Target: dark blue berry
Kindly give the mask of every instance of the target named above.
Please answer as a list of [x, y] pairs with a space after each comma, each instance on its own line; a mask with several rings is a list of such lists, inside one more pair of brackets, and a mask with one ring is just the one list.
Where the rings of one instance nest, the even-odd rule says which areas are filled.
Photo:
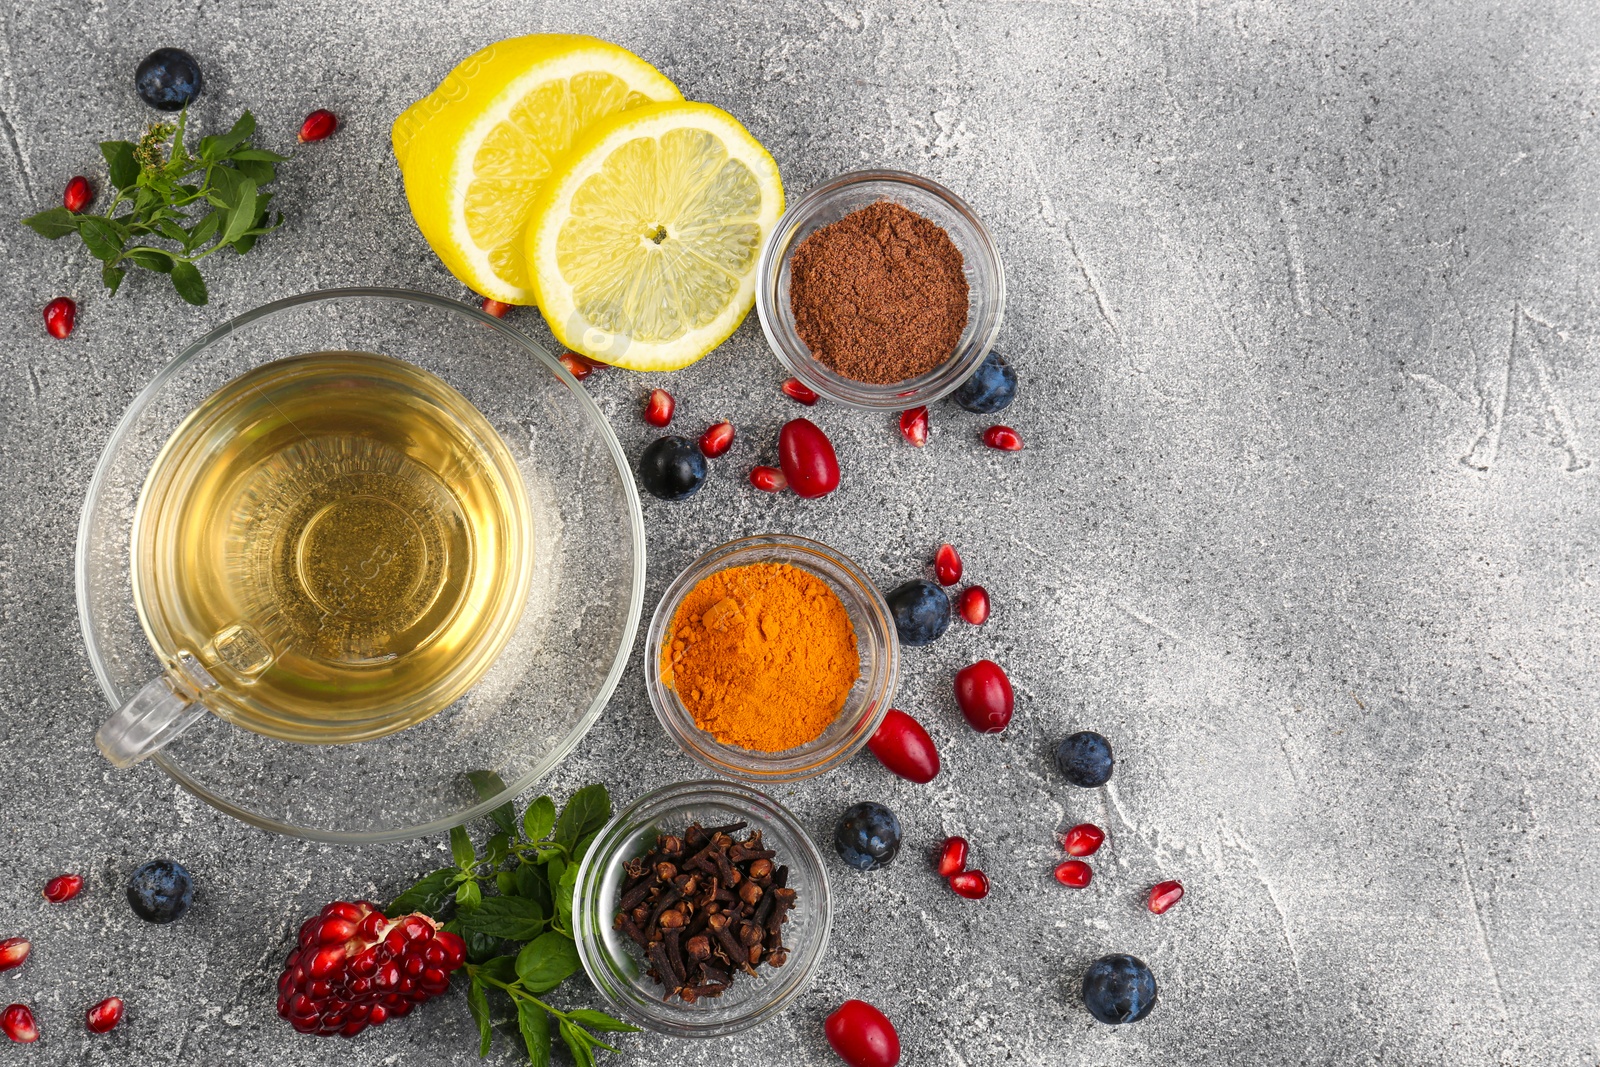
[[173, 48], [160, 48], [145, 58], [136, 70], [136, 89], [143, 100], [152, 107], [164, 111], [178, 111], [188, 104], [201, 92], [203, 81], [199, 66], [191, 55], [181, 50]]
[[842, 859], [849, 865], [863, 871], [871, 870], [888, 864], [898, 852], [901, 841], [901, 832], [897, 817], [890, 809], [876, 802], [862, 802], [845, 809], [835, 832], [835, 845]]
[[886, 601], [891, 611], [901, 644], [909, 646], [922, 646], [930, 644], [944, 634], [950, 625], [951, 605], [947, 593], [935, 583], [921, 579], [905, 582], [887, 594]]
[[1148, 1015], [1157, 1002], [1157, 984], [1152, 972], [1142, 960], [1128, 954], [1116, 954], [1099, 958], [1091, 964], [1083, 979], [1082, 995], [1086, 1008], [1099, 1021], [1114, 1025], [1138, 1021]]
[[193, 883], [190, 875], [182, 865], [173, 860], [163, 858], [150, 861], [137, 868], [130, 876], [127, 887], [127, 897], [135, 913], [147, 921], [160, 924], [168, 923], [182, 917], [193, 902]]
[[653, 495], [664, 500], [681, 500], [693, 495], [700, 489], [707, 475], [707, 464], [704, 456], [691, 440], [678, 436], [667, 436], [658, 439], [645, 448], [639, 463], [639, 476], [641, 484]]
[[953, 397], [960, 406], [969, 411], [982, 414], [991, 414], [1008, 407], [1014, 398], [1017, 382], [1016, 373], [997, 350], [991, 350], [976, 372], [954, 391]]
[[1060, 743], [1056, 752], [1056, 763], [1061, 772], [1072, 784], [1087, 788], [1098, 787], [1110, 779], [1115, 764], [1110, 743], [1100, 734], [1090, 731], [1082, 731], [1069, 736]]

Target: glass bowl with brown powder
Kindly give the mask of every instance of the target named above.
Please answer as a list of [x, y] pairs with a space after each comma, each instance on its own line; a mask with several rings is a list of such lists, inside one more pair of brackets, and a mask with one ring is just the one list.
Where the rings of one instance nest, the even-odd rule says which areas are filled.
[[867, 743], [891, 705], [898, 681], [899, 644], [892, 617], [877, 587], [854, 562], [821, 542], [791, 535], [765, 534], [742, 538], [712, 549], [681, 573], [663, 595], [650, 624], [645, 651], [647, 693], [663, 727], [684, 752], [719, 774], [757, 782], [793, 780], [818, 775], [844, 762]]
[[997, 246], [984, 223], [960, 197], [932, 180], [888, 169], [848, 173], [809, 191], [788, 209], [764, 244], [758, 268], [757, 311], [768, 342], [788, 371], [818, 393], [851, 406], [900, 411], [930, 403], [954, 390], [979, 368], [997, 338], [1004, 310], [1005, 280]]

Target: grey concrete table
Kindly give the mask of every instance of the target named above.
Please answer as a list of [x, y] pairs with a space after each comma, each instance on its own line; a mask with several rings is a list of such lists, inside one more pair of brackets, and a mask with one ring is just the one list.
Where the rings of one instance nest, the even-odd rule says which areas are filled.
[[[905, 448], [887, 417], [819, 408], [847, 468], [843, 489], [820, 503], [757, 496], [740, 481], [741, 452], [687, 505], [646, 501], [651, 557], [646, 606], [701, 548], [742, 531], [817, 528], [887, 585], [917, 572], [940, 541], [954, 541], [997, 602], [993, 622], [908, 654], [900, 703], [930, 722], [948, 770], [925, 789], [891, 778], [870, 758], [780, 793], [820, 838], [847, 801], [877, 797], [901, 811], [912, 851], [953, 831], [972, 837], [995, 888], [982, 905], [956, 899], [912, 858], [870, 878], [833, 869], [843, 892], [826, 974], [777, 1022], [738, 1038], [694, 1044], [642, 1035], [623, 1041], [635, 1064], [831, 1064], [821, 1019], [845, 997], [873, 999], [899, 1023], [909, 1064], [1593, 1064], [1600, 1055], [1600, 725], [1593, 691], [1600, 421], [1600, 19], [1585, 0], [1496, 4], [1146, 2], [662, 5], [395, 0], [332, 5], [150, 2], [12, 5], [4, 20], [0, 219], [54, 204], [68, 175], [96, 171], [95, 141], [133, 134], [149, 116], [130, 90], [132, 68], [154, 46], [183, 45], [205, 64], [204, 124], [251, 107], [280, 143], [319, 105], [344, 117], [337, 139], [284, 168], [285, 230], [211, 272], [211, 306], [195, 311], [145, 277], [106, 298], [88, 256], [0, 225], [0, 733], [0, 937], [23, 932], [38, 946], [27, 969], [0, 977], [0, 1001], [31, 1001], [46, 1035], [35, 1047], [0, 1049], [6, 1064], [467, 1064], [477, 1061], [460, 997], [347, 1045], [297, 1037], [272, 1014], [272, 982], [297, 922], [329, 898], [391, 893], [444, 855], [440, 839], [352, 850], [272, 837], [213, 813], [150, 767], [114, 774], [90, 745], [104, 708], [82, 652], [70, 581], [74, 524], [95, 457], [133, 393], [190, 338], [264, 301], [318, 287], [377, 282], [464, 296], [410, 224], [387, 145], [390, 119], [488, 40], [546, 28], [600, 33], [653, 60], [690, 95], [730, 108], [773, 150], [791, 192], [861, 164], [923, 172], [960, 190], [993, 225], [1010, 269], [1011, 307], [1002, 341], [1024, 380], [1009, 420], [1029, 448], [1003, 457], [975, 443], [984, 420], [940, 404], [928, 448]], [[752, 321], [714, 355], [670, 380], [611, 373], [590, 380], [632, 455], [649, 435], [633, 412], [646, 387], [668, 384], [693, 422], [726, 415], [757, 441], [793, 411], [774, 391], [782, 376]], [[623, 799], [697, 771], [657, 728], [635, 666], [586, 743], [549, 785], [560, 794], [600, 777]], [[1142, 955], [1161, 980], [1160, 1007], [1132, 1028], [1093, 1024], [1074, 993], [1085, 963], [1110, 950]], [[200, 880], [193, 913], [164, 929], [132, 920], [117, 888], [133, 864], [163, 853], [182, 859]], [[1007, 664], [1020, 708], [1005, 736], [979, 738], [962, 726], [947, 689], [952, 669], [983, 654]], [[1052, 740], [1081, 726], [1107, 732], [1122, 758], [1111, 788], [1074, 791], [1052, 770]], [[1068, 892], [1051, 881], [1056, 829], [1083, 818], [1110, 829], [1092, 889]], [[38, 309], [60, 292], [80, 300], [78, 331], [64, 343], [43, 336]], [[128, 1000], [128, 1021], [106, 1038], [83, 1032], [83, 1007], [113, 992]], [[62, 869], [86, 873], [86, 894], [68, 908], [44, 905], [38, 888]], [[1176, 875], [1190, 896], [1161, 919], [1141, 910], [1143, 887]], [[514, 321], [548, 340], [535, 314]]]

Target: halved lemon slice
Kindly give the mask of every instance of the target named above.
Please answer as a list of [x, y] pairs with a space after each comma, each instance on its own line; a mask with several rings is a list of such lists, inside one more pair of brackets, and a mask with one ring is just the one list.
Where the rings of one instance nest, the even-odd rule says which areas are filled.
[[731, 115], [708, 104], [679, 102], [643, 106], [597, 121], [546, 180], [527, 231], [527, 257], [538, 305], [558, 340], [577, 353], [634, 370], [674, 370], [694, 362], [728, 338], [754, 303], [755, 271], [761, 244], [783, 212], [783, 193], [777, 167], [769, 154]]
[[534, 301], [523, 253], [523, 236], [535, 195], [578, 135], [600, 118], [653, 102], [681, 99], [675, 86], [645, 61], [618, 46], [583, 35], [538, 34], [509, 39], [482, 49], [459, 64], [430, 95], [411, 106], [394, 121], [392, 139], [411, 210], [421, 232], [451, 273], [478, 293], [506, 303], [528, 304]]

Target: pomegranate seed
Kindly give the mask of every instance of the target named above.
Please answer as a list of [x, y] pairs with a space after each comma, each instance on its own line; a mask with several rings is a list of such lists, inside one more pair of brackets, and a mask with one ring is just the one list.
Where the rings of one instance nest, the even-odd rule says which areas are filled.
[[644, 422], [654, 427], [663, 428], [670, 424], [675, 408], [674, 398], [665, 390], [656, 388], [649, 393], [643, 413]]
[[839, 483], [840, 473], [837, 458], [831, 442], [823, 431], [807, 419], [793, 419], [785, 424], [780, 433], [779, 447], [780, 463], [789, 485], [799, 496], [809, 499], [823, 496], [835, 490]]
[[63, 195], [63, 205], [70, 213], [79, 213], [89, 206], [94, 197], [94, 191], [87, 178], [80, 175], [70, 179], [65, 188]]
[[731, 422], [723, 421], [709, 427], [699, 438], [699, 446], [703, 454], [708, 458], [716, 458], [726, 453], [734, 440], [735, 430]]
[[80, 893], [83, 885], [83, 877], [73, 874], [64, 874], [51, 879], [46, 885], [43, 891], [45, 898], [52, 903], [63, 903], [71, 900]]
[[937, 870], [940, 876], [948, 878], [965, 870], [969, 854], [969, 843], [964, 837], [953, 836], [946, 839], [941, 848], [937, 864]]
[[503, 319], [510, 310], [512, 305], [490, 298], [484, 297], [481, 306], [484, 312], [498, 319]]
[[989, 880], [983, 871], [974, 869], [960, 872], [948, 877], [948, 883], [953, 891], [961, 897], [974, 900], [983, 899], [988, 895], [990, 887]]
[[982, 439], [984, 444], [993, 449], [1005, 451], [1017, 451], [1023, 449], [1023, 443], [1019, 434], [1011, 428], [1003, 425], [996, 425], [990, 427], [983, 432]]
[[972, 586], [963, 591], [958, 598], [957, 611], [965, 621], [976, 626], [986, 622], [990, 615], [991, 608], [989, 596], [982, 586]]
[[49, 302], [43, 309], [43, 315], [47, 330], [52, 337], [63, 340], [72, 333], [75, 325], [76, 303], [68, 297], [58, 297]]
[[32, 1012], [28, 1006], [19, 1003], [8, 1005], [0, 1015], [0, 1028], [11, 1041], [19, 1043], [31, 1043], [38, 1040], [38, 1030]]
[[0, 972], [11, 970], [22, 966], [31, 952], [31, 942], [21, 937], [13, 937], [0, 941]]
[[576, 379], [581, 382], [587, 379], [595, 368], [591, 363], [574, 353], [568, 352], [562, 355], [559, 360], [563, 367]]
[[1074, 826], [1065, 834], [1064, 843], [1065, 850], [1070, 856], [1081, 857], [1094, 854], [1102, 845], [1106, 837], [1105, 831], [1094, 825], [1085, 823]]
[[1177, 880], [1168, 880], [1157, 884], [1150, 889], [1147, 901], [1147, 908], [1154, 914], [1163, 914], [1180, 901], [1184, 895], [1184, 888], [1181, 882]]
[[998, 733], [1004, 729], [1012, 717], [1014, 706], [1014, 694], [1008, 678], [1003, 670], [992, 661], [985, 659], [964, 668], [956, 674], [954, 684], [957, 703], [970, 726], [981, 733]]
[[749, 473], [749, 480], [751, 485], [760, 490], [767, 492], [780, 492], [787, 487], [787, 480], [784, 474], [780, 469], [768, 466], [754, 466]]
[[1057, 865], [1054, 871], [1055, 878], [1062, 885], [1074, 888], [1080, 888], [1087, 887], [1092, 879], [1092, 869], [1087, 863], [1077, 859], [1063, 861]]
[[915, 718], [897, 709], [890, 709], [868, 743], [868, 747], [884, 766], [894, 774], [919, 784], [930, 782], [940, 771], [940, 760], [937, 750], [927, 732]]
[[947, 543], [940, 546], [936, 553], [935, 564], [936, 575], [941, 585], [953, 585], [960, 581], [963, 570], [963, 565], [959, 555], [952, 545]]
[[928, 407], [922, 406], [902, 412], [899, 419], [900, 432], [909, 443], [916, 447], [923, 447], [927, 442], [929, 430]]
[[338, 119], [332, 112], [325, 109], [319, 109], [310, 113], [305, 119], [299, 132], [298, 139], [302, 144], [324, 140], [336, 131], [338, 124]]
[[106, 1033], [115, 1027], [122, 1019], [124, 1012], [124, 1003], [119, 997], [109, 997], [88, 1009], [86, 1013], [86, 1027], [94, 1033]]
[[785, 380], [781, 386], [783, 393], [792, 399], [806, 406], [814, 406], [819, 399], [818, 394], [802, 383], [796, 378], [792, 377]]
[[825, 1036], [830, 1046], [849, 1067], [894, 1067], [900, 1061], [901, 1049], [897, 1032], [888, 1018], [872, 1005], [860, 1000], [848, 1000], [828, 1016], [825, 1022]]

